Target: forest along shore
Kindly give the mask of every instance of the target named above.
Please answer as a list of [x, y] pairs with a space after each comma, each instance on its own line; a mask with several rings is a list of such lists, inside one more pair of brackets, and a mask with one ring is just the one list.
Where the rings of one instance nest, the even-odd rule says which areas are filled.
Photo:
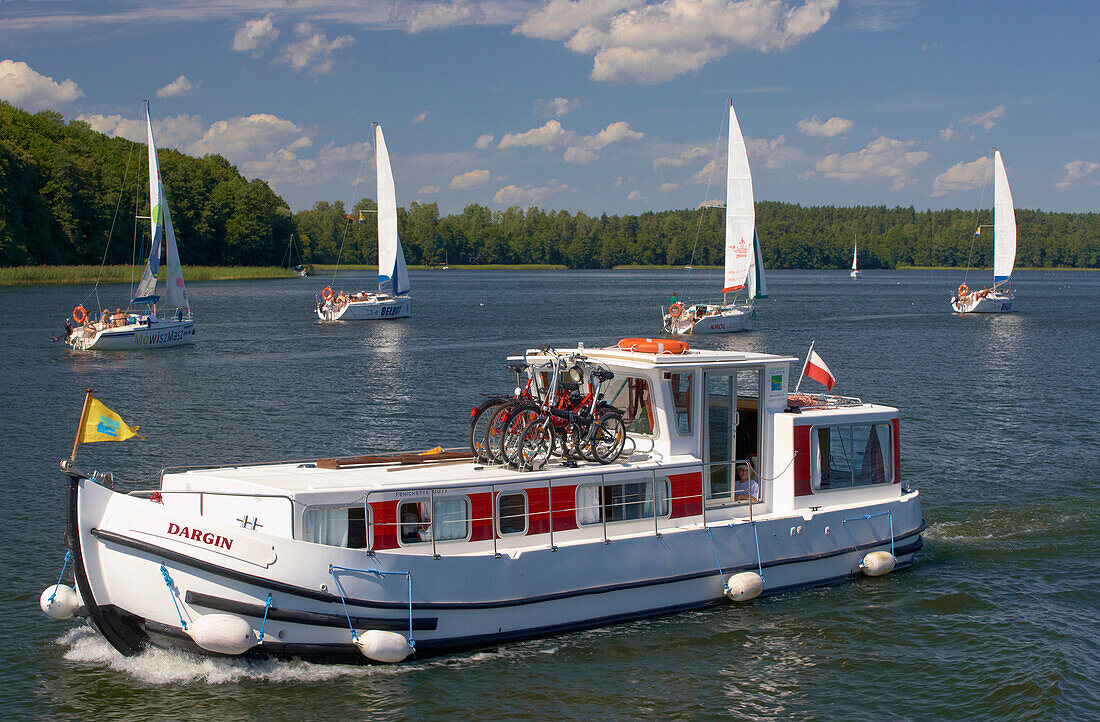
[[[138, 282], [142, 269], [127, 265], [94, 266], [90, 265], [36, 265], [0, 268], [0, 286], [63, 284], [93, 284], [97, 282], [105, 284]], [[279, 267], [221, 266], [185, 266], [183, 272], [188, 281], [244, 280], [272, 279], [298, 277], [297, 271]]]

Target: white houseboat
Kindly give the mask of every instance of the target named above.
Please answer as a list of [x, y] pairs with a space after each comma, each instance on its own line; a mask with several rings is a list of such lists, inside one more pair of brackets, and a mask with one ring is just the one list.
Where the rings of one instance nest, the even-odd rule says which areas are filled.
[[[68, 541], [77, 589], [51, 585], [41, 596], [42, 609], [57, 619], [81, 613], [123, 654], [134, 655], [147, 644], [220, 654], [395, 662], [407, 658], [717, 605], [911, 567], [924, 529], [918, 492], [901, 484], [898, 409], [849, 398], [788, 394], [791, 356], [689, 349], [677, 354], [577, 347], [557, 353], [599, 365], [615, 374], [605, 398], [620, 410], [629, 438], [623, 456], [609, 464], [554, 459], [537, 471], [524, 472], [444, 452], [163, 470], [156, 489], [124, 493], [62, 461], [68, 480]], [[522, 360], [546, 362], [547, 354], [531, 350]]]

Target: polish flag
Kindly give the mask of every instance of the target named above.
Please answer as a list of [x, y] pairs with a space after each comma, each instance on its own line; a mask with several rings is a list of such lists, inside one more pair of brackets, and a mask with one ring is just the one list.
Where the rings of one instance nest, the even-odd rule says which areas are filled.
[[805, 371], [805, 375], [827, 387], [830, 392], [835, 383], [835, 378], [823, 360], [818, 355], [815, 351], [811, 351], [806, 363]]

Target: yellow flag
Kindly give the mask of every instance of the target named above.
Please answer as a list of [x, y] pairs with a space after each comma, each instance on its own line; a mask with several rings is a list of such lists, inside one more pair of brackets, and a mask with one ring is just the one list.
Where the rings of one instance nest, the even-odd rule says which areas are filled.
[[88, 405], [77, 438], [77, 443], [83, 443], [107, 441], [122, 441], [137, 436], [143, 439], [141, 435], [137, 433], [138, 426], [131, 427], [117, 414], [109, 409], [97, 399], [89, 394]]

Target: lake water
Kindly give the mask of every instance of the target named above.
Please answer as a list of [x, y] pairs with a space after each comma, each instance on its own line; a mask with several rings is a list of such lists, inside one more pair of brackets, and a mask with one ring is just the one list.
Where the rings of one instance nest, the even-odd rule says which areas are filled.
[[[952, 717], [1096, 719], [1100, 714], [1100, 503], [1100, 447], [1091, 405], [1100, 397], [1100, 272], [1020, 272], [1014, 315], [955, 317], [947, 306], [961, 273], [871, 271], [855, 282], [845, 272], [772, 272], [751, 332], [695, 339], [697, 346], [804, 355], [812, 339], [839, 381], [834, 391], [901, 407], [903, 481], [920, 489], [928, 528], [919, 562], [912, 571], [756, 601], [389, 667], [332, 667], [300, 663], [211, 660], [160, 651], [123, 659], [86, 625], [45, 619], [36, 605], [41, 590], [56, 580], [63, 560], [64, 480], [56, 465], [70, 450], [86, 386], [142, 431], [146, 440], [81, 447], [80, 468], [111, 470], [123, 485], [148, 485], [163, 465], [322, 456], [464, 444], [469, 410], [482, 391], [509, 390], [515, 379], [504, 369], [504, 356], [545, 343], [598, 345], [657, 332], [659, 305], [685, 285], [683, 272], [413, 272], [413, 318], [401, 321], [319, 324], [312, 312], [314, 296], [331, 278], [190, 284], [197, 324], [195, 345], [151, 352], [75, 354], [50, 340], [87, 287], [0, 288], [0, 336], [4, 341], [0, 410], [6, 498], [0, 506], [0, 714], [6, 717], [239, 719], [510, 717], [680, 718], [714, 716], [857, 719]], [[89, 309], [123, 304], [128, 288], [112, 285], [84, 303]], [[349, 290], [372, 285], [367, 274], [346, 274], [331, 285]], [[694, 272], [694, 289], [718, 288], [718, 272]]]

